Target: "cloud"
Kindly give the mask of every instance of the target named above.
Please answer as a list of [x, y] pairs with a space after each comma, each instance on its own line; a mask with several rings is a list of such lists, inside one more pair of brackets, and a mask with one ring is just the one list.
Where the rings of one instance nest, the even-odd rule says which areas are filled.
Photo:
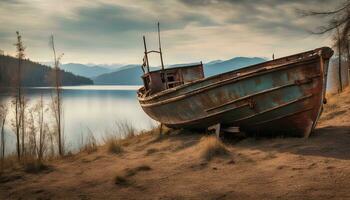
[[160, 13], [160, 15], [155, 15], [150, 11], [142, 8], [126, 7], [118, 5], [101, 4], [96, 7], [77, 8], [75, 19], [60, 17], [59, 22], [59, 27], [69, 31], [72, 30], [80, 32], [84, 32], [88, 34], [92, 32], [95, 33], [108, 33], [112, 34], [121, 32], [138, 31], [151, 32], [155, 30], [154, 26], [157, 21], [162, 21], [162, 30], [181, 29], [190, 24], [195, 24], [199, 26], [211, 26], [216, 24], [210, 17], [200, 13], [179, 11], [178, 10], [177, 15], [169, 15], [166, 13]]
[[[316, 4], [318, 9], [323, 10], [328, 10], [330, 1], [324, 0], [309, 0], [311, 1], [297, 0], [292, 1], [284, 0], [262, 0], [258, 1], [248, 0], [196, 0], [192, 1], [188, 0], [179, 0], [184, 4], [193, 9], [211, 10], [211, 14], [217, 13], [221, 14], [221, 20], [226, 24], [232, 24], [245, 26], [251, 28], [252, 30], [268, 34], [284, 35], [293, 37], [293, 36], [297, 37], [302, 35], [309, 34], [310, 29], [313, 29], [324, 22], [324, 19], [309, 19], [301, 17], [296, 11], [305, 9], [306, 10], [314, 9]], [[336, 6], [341, 1], [332, 1], [332, 4]]]
[[156, 22], [161, 22], [163, 48], [165, 53], [165, 60], [168, 64], [179, 62], [190, 62], [200, 60], [223, 59], [235, 56], [268, 56], [277, 51], [280, 56], [329, 44], [328, 38], [310, 35], [308, 31], [313, 29], [323, 23], [322, 19], [304, 18], [295, 13], [296, 9], [329, 9], [338, 5], [343, 1], [312, 0], [308, 1], [297, 0], [293, 1], [285, 0], [263, 0], [259, 1], [247, 0], [179, 0], [155, 1], [120, 0], [116, 1], [102, 0], [91, 1], [87, 0], [64, 1], [58, 0], [2, 0], [0, 4], [0, 23], [2, 27], [0, 31], [0, 48], [14, 54], [15, 31], [20, 30], [27, 48], [28, 56], [35, 60], [51, 60], [48, 44], [49, 35], [54, 33], [58, 49], [65, 52], [64, 62], [117, 62], [132, 63], [139, 62], [143, 52], [142, 35], [147, 35], [149, 48], [157, 48], [156, 31]]

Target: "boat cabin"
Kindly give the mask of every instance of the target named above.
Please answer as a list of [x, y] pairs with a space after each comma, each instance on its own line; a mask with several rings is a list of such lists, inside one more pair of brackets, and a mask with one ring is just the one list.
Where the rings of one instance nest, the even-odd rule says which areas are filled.
[[196, 64], [171, 68], [149, 72], [145, 73], [142, 77], [144, 85], [145, 90], [148, 94], [152, 94], [171, 88], [198, 80], [204, 78], [203, 64], [201, 63]]
[[[138, 94], [140, 96], [147, 96], [153, 94], [191, 82], [204, 78], [203, 66], [202, 62], [195, 64], [170, 68], [165, 69], [164, 67], [161, 47], [160, 36], [159, 21], [158, 23], [158, 33], [159, 51], [154, 50], [148, 51], [147, 49], [145, 36], [143, 36], [144, 50], [144, 54], [143, 63], [141, 67], [144, 73], [141, 77], [144, 83], [144, 87], [139, 89]], [[148, 58], [148, 54], [157, 52], [160, 56], [161, 66], [161, 70], [150, 71], [150, 68]]]

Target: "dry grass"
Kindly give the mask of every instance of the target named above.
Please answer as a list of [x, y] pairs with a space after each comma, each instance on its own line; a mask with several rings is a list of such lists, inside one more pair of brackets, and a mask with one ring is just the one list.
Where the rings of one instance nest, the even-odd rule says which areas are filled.
[[89, 154], [90, 154], [97, 151], [98, 150], [97, 145], [96, 143], [88, 143], [86, 144], [82, 147], [80, 149], [81, 152], [85, 152]]
[[123, 152], [123, 146], [128, 146], [136, 136], [136, 130], [133, 126], [131, 122], [124, 120], [119, 121], [115, 122], [116, 127], [112, 133], [107, 133], [105, 137], [103, 139], [104, 142], [107, 147], [108, 152], [116, 154], [119, 154]]
[[[22, 156], [20, 161], [18, 161], [17, 156], [18, 155], [12, 154], [7, 156], [1, 161], [0, 166], [0, 175], [5, 172], [5, 174], [10, 171], [22, 171], [22, 170], [27, 173], [38, 173], [49, 170], [51, 169], [50, 165], [45, 164], [49, 162], [48, 159], [49, 159], [47, 156], [46, 160], [41, 160], [39, 159], [34, 155], [27, 154]], [[55, 158], [49, 158], [52, 159], [52, 160]]]
[[135, 136], [136, 134], [136, 130], [135, 128], [130, 121], [124, 120], [120, 120], [122, 121], [118, 121], [115, 123], [116, 127], [115, 131], [115, 135], [120, 135], [118, 136], [124, 139], [131, 138]]
[[225, 156], [229, 155], [229, 151], [225, 145], [218, 139], [214, 136], [208, 136], [201, 138], [201, 139], [198, 145], [201, 158], [206, 160], [209, 161], [213, 159], [215, 157], [221, 156]]
[[170, 136], [169, 135], [172, 130], [172, 129], [169, 128], [163, 125], [157, 125], [157, 126], [152, 124], [149, 130], [140, 132], [142, 133], [139, 134], [142, 135], [146, 134], [154, 136], [155, 138], [154, 142], [158, 142], [165, 138], [166, 136]]
[[2, 172], [6, 173], [6, 171], [10, 171], [14, 170], [15, 171], [20, 170], [24, 170], [24, 172], [31, 173], [39, 173], [43, 171], [49, 170], [51, 168], [42, 160], [40, 160], [36, 157], [32, 155], [23, 155], [20, 162], [18, 162], [17, 157], [16, 155], [9, 155], [4, 158], [0, 165], [0, 176]]
[[6, 170], [11, 169], [19, 168], [20, 165], [18, 164], [17, 157], [15, 154], [10, 154], [12, 155], [5, 156], [5, 158], [3, 158], [0, 162], [0, 174]]
[[107, 146], [108, 152], [116, 154], [119, 154], [123, 152], [124, 151], [122, 145], [121, 140], [114, 138], [109, 138], [105, 143]]
[[25, 172], [30, 173], [37, 173], [48, 170], [49, 169], [48, 165], [44, 164], [43, 162], [38, 160], [34, 158], [28, 158], [24, 161], [23, 165]]
[[85, 152], [89, 154], [97, 151], [98, 150], [98, 146], [97, 141], [92, 132], [89, 128], [88, 131], [89, 131], [87, 136], [85, 139], [83, 135], [81, 137], [81, 143], [80, 152]]
[[345, 125], [348, 120], [346, 116], [348, 116], [346, 114], [350, 108], [350, 97], [349, 99], [350, 91], [350, 87], [348, 87], [341, 93], [327, 96], [327, 102], [324, 106], [323, 112], [319, 121], [319, 126], [333, 126], [336, 124], [339, 126]]
[[[203, 137], [203, 135], [181, 130], [175, 130], [158, 142], [153, 142], [158, 135], [146, 134], [136, 135], [131, 139], [127, 139], [130, 143], [128, 147], [122, 146], [125, 150], [121, 155], [113, 156], [107, 154], [107, 146], [103, 146], [103, 150], [91, 155], [78, 155], [73, 160], [64, 160], [52, 163], [55, 171], [45, 174], [26, 174], [21, 170], [5, 173], [0, 178], [0, 199], [37, 199], [45, 197], [67, 199], [81, 198], [100, 199], [138, 199], [142, 198], [159, 199], [276, 199], [282, 196], [286, 199], [326, 199], [332, 197], [336, 199], [346, 199], [348, 195], [350, 179], [343, 175], [350, 174], [350, 159], [349, 148], [350, 138], [348, 132], [349, 120], [345, 121], [343, 126], [338, 126], [339, 119], [348, 119], [349, 111], [341, 116], [337, 116], [332, 125], [339, 127], [318, 128], [316, 134], [308, 140], [297, 138], [266, 138], [260, 139], [248, 138], [231, 146], [228, 141], [223, 144], [214, 137]], [[350, 98], [346, 98], [345, 103], [339, 104], [339, 108], [343, 109]], [[268, 194], [262, 185], [272, 189]], [[334, 186], [334, 182], [338, 183], [341, 187]], [[328, 191], [333, 191], [330, 197]], [[237, 190], [232, 189], [233, 184]]]
[[163, 134], [164, 135], [171, 131], [170, 130], [170, 129], [164, 126], [161, 129], [160, 126], [152, 126], [151, 129], [147, 130], [143, 130], [137, 133], [135, 129], [132, 125], [132, 124], [127, 121], [120, 121], [116, 122], [116, 129], [111, 133], [113, 134], [107, 133], [106, 135], [103, 139], [104, 142], [107, 147], [108, 152], [118, 154], [124, 152], [124, 147], [140, 142], [146, 135], [153, 135], [158, 137], [156, 138], [160, 138]]

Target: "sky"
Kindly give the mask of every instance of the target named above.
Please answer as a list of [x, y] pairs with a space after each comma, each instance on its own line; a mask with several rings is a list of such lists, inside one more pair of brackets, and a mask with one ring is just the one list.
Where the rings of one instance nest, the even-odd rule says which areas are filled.
[[[11, 55], [15, 55], [16, 30], [21, 33], [26, 50], [26, 57], [39, 62], [51, 61], [53, 56], [50, 49], [49, 40], [51, 33], [55, 38], [55, 45], [58, 52], [64, 53], [63, 62], [107, 64], [118, 63], [122, 64], [141, 63], [143, 56], [143, 48], [142, 35], [146, 36], [148, 49], [158, 49], [158, 44], [156, 24], [160, 21], [163, 56], [165, 64], [188, 63], [201, 61], [206, 62], [218, 59], [228, 59], [239, 56], [271, 58], [274, 53], [276, 58], [324, 46], [331, 46], [331, 38], [327, 35], [322, 36], [309, 33], [324, 23], [327, 19], [319, 17], [303, 17], [298, 10], [329, 10], [339, 7], [345, 1], [339, 0], [212, 0], [164, 0], [160, 1], [120, 0], [0, 0], [0, 49]], [[150, 63], [156, 65], [160, 63], [158, 55], [151, 55]]]

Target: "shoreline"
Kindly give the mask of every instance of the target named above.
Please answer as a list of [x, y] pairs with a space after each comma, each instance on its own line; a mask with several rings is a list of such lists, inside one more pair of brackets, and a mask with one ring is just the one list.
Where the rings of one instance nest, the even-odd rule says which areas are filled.
[[113, 154], [109, 145], [95, 147], [92, 145], [77, 154], [67, 156], [61, 159], [54, 159], [47, 163], [48, 167], [41, 171], [33, 173], [26, 172], [21, 168], [14, 169], [0, 176], [0, 199], [35, 199], [39, 198], [60, 199], [64, 198], [75, 199], [247, 199], [341, 199], [350, 198], [349, 190], [350, 186], [350, 89], [341, 94], [331, 97], [326, 105], [316, 130], [309, 138], [275, 137], [271, 138], [253, 137], [244, 138], [224, 139], [222, 145], [209, 138], [206, 134], [177, 130], [168, 130], [161, 137], [155, 128], [153, 133], [146, 133], [129, 137], [116, 143]]

